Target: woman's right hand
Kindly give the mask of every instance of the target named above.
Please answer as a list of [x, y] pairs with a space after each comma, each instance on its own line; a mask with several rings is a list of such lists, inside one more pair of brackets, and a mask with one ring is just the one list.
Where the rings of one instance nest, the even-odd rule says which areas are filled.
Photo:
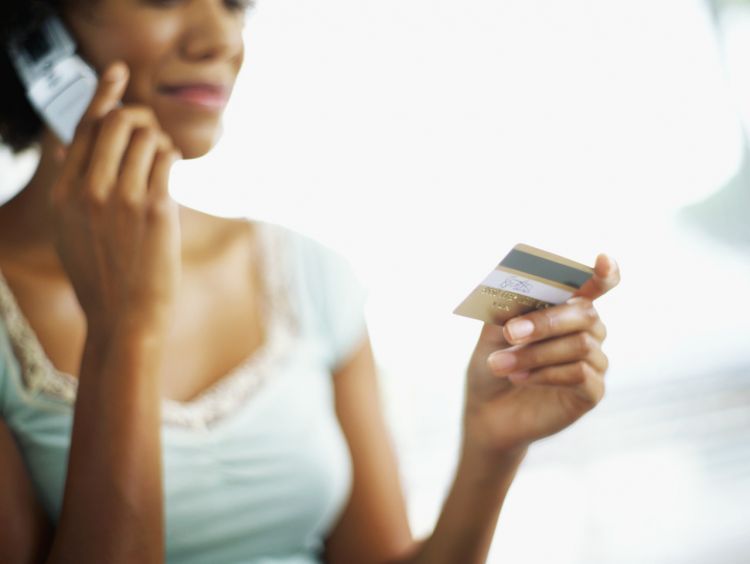
[[129, 80], [125, 63], [117, 62], [108, 67], [66, 153], [59, 178], [52, 190], [50, 200], [55, 226], [56, 249], [87, 319], [90, 331], [110, 331], [124, 326], [164, 331], [171, 318], [181, 273], [181, 242], [178, 207], [167, 191], [170, 166], [181, 155], [167, 135], [162, 131], [152, 110], [147, 106], [119, 105]]

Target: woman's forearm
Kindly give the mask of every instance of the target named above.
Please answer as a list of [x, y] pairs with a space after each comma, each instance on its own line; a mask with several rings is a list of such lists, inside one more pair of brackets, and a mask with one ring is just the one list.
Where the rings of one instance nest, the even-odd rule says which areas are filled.
[[137, 562], [141, 563], [162, 562], [164, 557], [164, 536], [160, 431], [160, 370], [164, 338], [162, 332], [137, 329], [121, 329], [92, 335], [87, 338], [81, 366], [72, 433], [67, 476], [61, 513], [48, 562]]
[[423, 541], [413, 555], [399, 564], [478, 564], [486, 561], [500, 511], [510, 486], [527, 450], [491, 459], [464, 443], [452, 486], [432, 535]]

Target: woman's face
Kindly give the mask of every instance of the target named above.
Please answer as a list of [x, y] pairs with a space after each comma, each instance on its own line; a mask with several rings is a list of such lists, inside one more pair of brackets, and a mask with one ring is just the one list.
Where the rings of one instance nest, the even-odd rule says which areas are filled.
[[64, 16], [84, 58], [100, 73], [115, 59], [126, 62], [130, 70], [130, 78], [123, 102], [151, 106], [162, 127], [182, 152], [185, 158], [195, 158], [208, 152], [213, 145], [219, 132], [221, 115], [243, 61], [244, 49], [242, 36], [245, 14], [244, 0], [78, 0]]

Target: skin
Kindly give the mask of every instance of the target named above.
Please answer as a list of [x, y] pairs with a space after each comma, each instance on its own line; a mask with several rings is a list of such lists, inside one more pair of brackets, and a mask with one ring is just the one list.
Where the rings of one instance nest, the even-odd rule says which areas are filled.
[[138, 104], [152, 108], [161, 127], [180, 150], [184, 158], [195, 158], [206, 154], [213, 146], [220, 128], [221, 112], [186, 111], [186, 107], [175, 102], [162, 94], [160, 86], [196, 80], [218, 82], [233, 86], [244, 59], [244, 45], [241, 33], [244, 25], [244, 12], [230, 2], [180, 1], [160, 4], [156, 1], [136, 0], [98, 0], [99, 6], [93, 11], [81, 9], [71, 11], [67, 18], [68, 26], [77, 39], [81, 55], [100, 72], [116, 59], [126, 62], [131, 75], [121, 101], [126, 104]]
[[[61, 313], [39, 334], [50, 359], [75, 365], [79, 383], [67, 479], [60, 522], [53, 531], [39, 506], [7, 426], [0, 422], [0, 503], [14, 519], [14, 526], [0, 522], [0, 559], [4, 562], [162, 562], [164, 549], [159, 408], [161, 397], [192, 397], [250, 352], [237, 344], [262, 333], [262, 328], [230, 322], [236, 341], [206, 344], [202, 333], [181, 334], [175, 330], [184, 315], [209, 319], [206, 311], [189, 311], [191, 287], [199, 297], [205, 272], [229, 280], [235, 272], [251, 270], [247, 256], [231, 251], [248, 236], [232, 222], [211, 218], [177, 205], [167, 192], [170, 167], [175, 158], [197, 158], [211, 149], [220, 127], [221, 113], [179, 108], [159, 91], [164, 82], [204, 79], [234, 82], [243, 60], [242, 14], [220, 0], [178, 0], [162, 6], [136, 0], [100, 0], [90, 12], [71, 10], [64, 16], [86, 57], [104, 77], [70, 147], [66, 149], [47, 131], [41, 140], [42, 160], [30, 184], [0, 211], [0, 264], [33, 327], [43, 330], [43, 315], [34, 315], [34, 303], [47, 298]], [[417, 543], [409, 529], [397, 465], [377, 396], [377, 378], [369, 338], [333, 374], [337, 415], [352, 455], [354, 478], [350, 500], [325, 544], [328, 563], [468, 563], [485, 561], [502, 503], [529, 445], [570, 425], [601, 401], [607, 360], [600, 347], [607, 333], [591, 302], [619, 283], [617, 264], [602, 254], [597, 260], [594, 279], [579, 291], [580, 300], [521, 317], [502, 327], [484, 324], [468, 365], [461, 454], [455, 478], [433, 534]], [[226, 326], [231, 310], [258, 313], [251, 286], [222, 293], [225, 302], [209, 310]], [[181, 379], [176, 351], [200, 350], [202, 369]], [[509, 347], [514, 366], [494, 367], [490, 360]], [[513, 332], [523, 320], [531, 322], [531, 333], [521, 339]], [[62, 350], [80, 351], [66, 358]]]

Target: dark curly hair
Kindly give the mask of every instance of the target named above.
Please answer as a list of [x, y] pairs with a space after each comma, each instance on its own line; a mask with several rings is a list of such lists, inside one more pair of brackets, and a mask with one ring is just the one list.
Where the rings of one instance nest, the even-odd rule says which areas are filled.
[[1, 0], [0, 5], [0, 82], [3, 86], [0, 90], [0, 142], [8, 146], [15, 153], [25, 150], [37, 141], [43, 129], [43, 123], [26, 96], [25, 89], [8, 55], [7, 46], [9, 38], [18, 33], [22, 33], [30, 29], [52, 13], [58, 13], [72, 1], [68, 0]]

